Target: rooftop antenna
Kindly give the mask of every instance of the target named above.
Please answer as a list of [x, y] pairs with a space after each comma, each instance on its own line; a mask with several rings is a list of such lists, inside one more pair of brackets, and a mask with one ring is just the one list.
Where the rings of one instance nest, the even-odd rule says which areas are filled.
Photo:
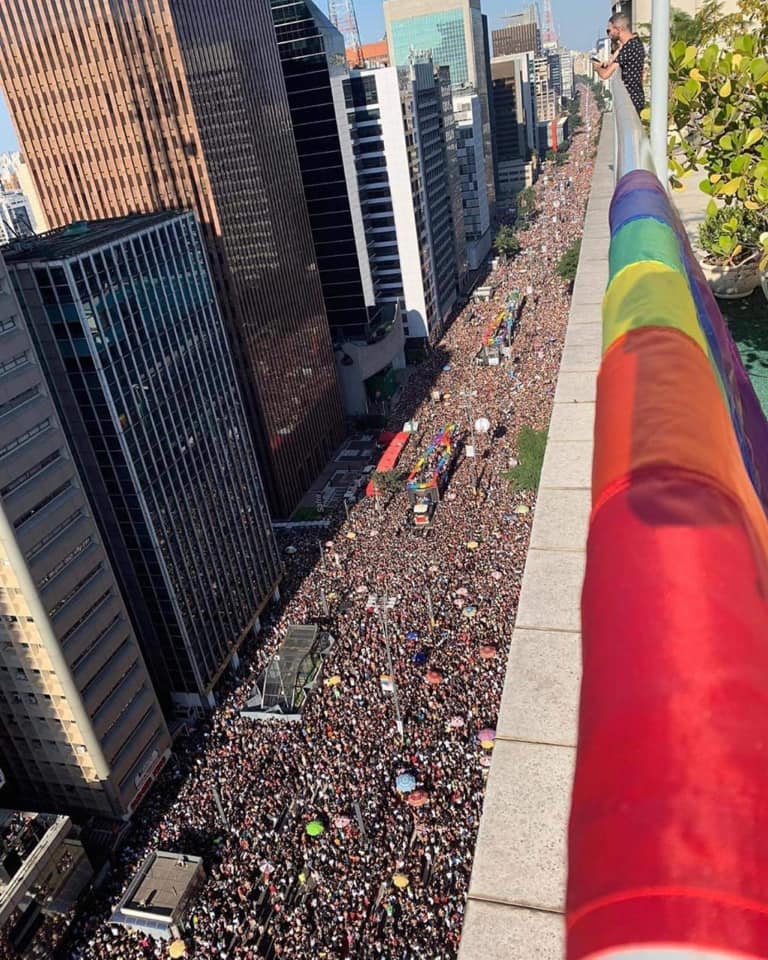
[[356, 66], [364, 67], [364, 60], [357, 18], [353, 0], [328, 0], [329, 17], [333, 24], [343, 35], [346, 49], [354, 51]]
[[559, 49], [559, 42], [552, 9], [551, 0], [543, 0], [543, 19], [542, 40], [543, 44], [553, 44]]

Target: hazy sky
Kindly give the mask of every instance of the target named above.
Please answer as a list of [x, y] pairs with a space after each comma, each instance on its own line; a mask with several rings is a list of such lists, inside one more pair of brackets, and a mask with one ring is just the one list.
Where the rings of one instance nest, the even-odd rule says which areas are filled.
[[[551, 0], [554, 15], [562, 44], [571, 49], [592, 49], [598, 36], [604, 33], [607, 20], [611, 13], [611, 0]], [[382, 0], [354, 0], [362, 39], [365, 42], [383, 38], [384, 24], [382, 9]], [[488, 16], [491, 30], [502, 26], [501, 18], [506, 14], [516, 13], [523, 9], [531, 0], [481, 0], [483, 12]], [[315, 0], [322, 9], [327, 10], [327, 0]]]
[[[606, 19], [610, 14], [610, 0], [551, 0], [562, 44], [573, 49], [587, 49], [593, 47], [596, 38], [604, 32]], [[385, 34], [381, 0], [356, 0], [356, 9], [363, 42], [379, 39]], [[483, 0], [483, 10], [489, 17], [491, 29], [501, 26], [502, 15], [519, 11], [530, 0]], [[0, 152], [17, 148], [15, 135], [4, 104], [0, 101]], [[323, 10], [327, 10], [327, 0], [316, 0]]]

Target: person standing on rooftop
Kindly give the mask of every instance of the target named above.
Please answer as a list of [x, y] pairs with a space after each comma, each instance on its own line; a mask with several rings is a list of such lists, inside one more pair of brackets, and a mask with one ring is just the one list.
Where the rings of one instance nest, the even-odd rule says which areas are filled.
[[612, 41], [618, 40], [619, 46], [618, 51], [609, 63], [596, 66], [596, 71], [602, 80], [609, 79], [620, 67], [622, 79], [638, 115], [646, 104], [642, 81], [645, 58], [645, 49], [639, 37], [631, 31], [629, 17], [622, 13], [616, 13], [609, 19], [608, 34]]

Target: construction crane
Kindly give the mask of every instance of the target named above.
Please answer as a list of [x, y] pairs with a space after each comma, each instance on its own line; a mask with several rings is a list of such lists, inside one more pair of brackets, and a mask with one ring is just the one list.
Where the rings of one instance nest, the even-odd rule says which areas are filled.
[[344, 37], [346, 51], [353, 51], [356, 66], [364, 67], [363, 53], [356, 13], [353, 0], [328, 0], [329, 18]]

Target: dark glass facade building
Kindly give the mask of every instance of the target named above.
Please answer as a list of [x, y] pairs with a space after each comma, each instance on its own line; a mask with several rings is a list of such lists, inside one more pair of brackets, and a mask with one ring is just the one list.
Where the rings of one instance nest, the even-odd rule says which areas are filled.
[[333, 342], [338, 345], [347, 340], [365, 342], [369, 335], [375, 298], [366, 248], [358, 248], [353, 223], [349, 185], [345, 173], [331, 79], [347, 73], [344, 38], [311, 0], [270, 0], [280, 58], [287, 91], [296, 146], [312, 232], [321, 285]]
[[4, 248], [9, 270], [45, 366], [49, 387], [56, 403], [158, 689], [173, 692], [177, 703], [190, 706], [211, 702], [211, 690], [275, 590], [280, 569], [253, 444], [198, 225], [191, 214], [162, 213], [87, 224], [82, 223]]
[[[48, 385], [44, 370], [0, 254], [0, 767], [3, 806], [26, 810], [51, 810], [110, 817], [128, 817], [136, 808], [170, 755], [171, 739], [117, 579]], [[8, 887], [2, 882], [3, 908], [8, 913]]]
[[167, 209], [194, 208], [203, 227], [212, 271], [241, 378], [272, 508], [280, 516], [291, 511], [344, 434], [344, 423], [323, 296], [269, 4], [248, 0], [11, 0], [0, 3], [0, 78], [48, 225], [55, 228], [80, 219], [92, 220]]

